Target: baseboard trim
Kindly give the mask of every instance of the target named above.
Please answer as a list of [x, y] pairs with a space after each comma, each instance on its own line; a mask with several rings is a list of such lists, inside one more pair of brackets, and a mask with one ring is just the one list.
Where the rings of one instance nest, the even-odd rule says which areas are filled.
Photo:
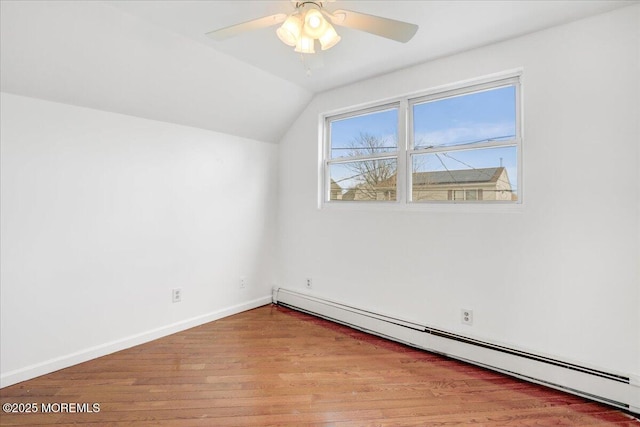
[[0, 388], [5, 387], [81, 363], [119, 351], [198, 326], [213, 321], [272, 303], [272, 296], [269, 295], [202, 315], [190, 318], [161, 327], [96, 346], [12, 371], [0, 375]]

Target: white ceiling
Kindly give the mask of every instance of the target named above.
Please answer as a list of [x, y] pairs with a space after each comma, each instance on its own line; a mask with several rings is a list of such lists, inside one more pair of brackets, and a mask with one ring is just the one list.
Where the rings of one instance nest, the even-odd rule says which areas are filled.
[[415, 37], [407, 45], [343, 27], [336, 27], [343, 40], [332, 49], [315, 54], [308, 65], [313, 68], [309, 77], [299, 55], [279, 40], [275, 33], [276, 27], [262, 29], [220, 42], [205, 37], [206, 32], [271, 14], [294, 11], [294, 4], [288, 0], [236, 1], [109, 1], [112, 6], [169, 30], [180, 34], [303, 87], [313, 92], [318, 92], [415, 64], [507, 39], [628, 5], [635, 1], [594, 0], [546, 1], [542, 0], [482, 1], [368, 1], [337, 0], [324, 3], [327, 10], [347, 9], [414, 23], [420, 27]]
[[0, 0], [0, 79], [2, 91], [52, 101], [206, 129], [267, 142], [278, 142], [316, 93], [405, 67], [628, 5], [639, 1], [596, 0], [512, 1], [362, 1], [337, 0], [326, 7], [342, 8], [414, 23], [421, 27], [410, 43], [402, 44], [366, 33], [338, 27], [342, 42], [314, 58], [325, 64], [308, 76], [298, 54], [278, 40], [273, 27], [259, 30], [217, 43], [204, 35], [208, 31], [276, 13], [293, 11], [290, 0], [232, 1], [171, 1], [167, 0], [121, 1], [46, 1]]
[[[310, 91], [202, 44], [97, 1], [14, 1], [0, 0], [0, 78], [2, 91], [62, 103], [205, 129], [268, 142], [277, 142], [313, 96]], [[162, 2], [149, 2], [153, 6], [161, 7]]]

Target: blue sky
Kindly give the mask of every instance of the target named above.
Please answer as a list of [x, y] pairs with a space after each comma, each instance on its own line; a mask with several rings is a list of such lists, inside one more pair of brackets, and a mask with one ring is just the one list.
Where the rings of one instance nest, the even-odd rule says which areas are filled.
[[414, 130], [416, 147], [455, 145], [487, 139], [496, 139], [515, 135], [515, 86], [509, 86], [501, 88], [419, 104], [414, 107]]
[[390, 109], [337, 121], [331, 122], [331, 146], [332, 150], [331, 157], [333, 158], [346, 156], [348, 151], [343, 148], [348, 148], [350, 143], [362, 133], [367, 133], [378, 137], [386, 141], [391, 148], [387, 151], [397, 151], [398, 113], [397, 109]]
[[[516, 121], [515, 86], [507, 86], [470, 94], [441, 99], [414, 105], [413, 109], [414, 123], [413, 133], [416, 148], [459, 146], [473, 142], [494, 139], [511, 139], [515, 134]], [[332, 151], [331, 158], [347, 156], [349, 144], [361, 133], [367, 133], [386, 140], [387, 151], [395, 151], [398, 129], [398, 113], [396, 109], [391, 109], [331, 122]], [[502, 165], [506, 167], [512, 186], [517, 188], [517, 151], [515, 147], [505, 147], [479, 150], [464, 150], [441, 153], [437, 156], [433, 155], [423, 155], [417, 156], [418, 171], [494, 167]], [[333, 166], [334, 179], [343, 179], [348, 176], [346, 168]]]
[[[515, 95], [515, 86], [507, 86], [486, 91], [419, 104], [414, 106], [414, 135], [416, 148], [425, 147], [459, 146], [478, 141], [511, 139], [515, 136], [516, 118]], [[418, 157], [419, 170], [427, 171], [493, 167], [505, 166], [513, 189], [517, 189], [517, 151], [514, 146], [488, 149], [447, 152], [437, 155], [422, 155]]]

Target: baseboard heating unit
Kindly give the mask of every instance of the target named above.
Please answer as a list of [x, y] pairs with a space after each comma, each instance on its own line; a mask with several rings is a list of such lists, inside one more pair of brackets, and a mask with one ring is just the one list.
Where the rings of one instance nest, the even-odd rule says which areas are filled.
[[273, 288], [273, 303], [319, 317], [417, 348], [440, 354], [519, 378], [581, 396], [623, 409], [640, 415], [640, 378], [605, 371], [480, 340], [467, 337], [406, 320], [396, 318], [340, 303], [297, 291], [280, 288]]

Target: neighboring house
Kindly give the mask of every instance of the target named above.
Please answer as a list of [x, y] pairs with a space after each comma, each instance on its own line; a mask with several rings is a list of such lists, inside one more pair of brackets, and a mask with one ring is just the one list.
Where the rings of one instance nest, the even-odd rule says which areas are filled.
[[506, 168], [502, 167], [472, 169], [414, 173], [412, 177], [413, 201], [430, 200], [438, 201], [455, 200], [475, 201], [480, 200], [517, 200], [517, 194], [513, 192]]
[[338, 200], [342, 199], [342, 195], [343, 191], [340, 185], [336, 183], [333, 179], [331, 179], [330, 186], [330, 200]]
[[[412, 201], [442, 201], [517, 200], [517, 194], [513, 192], [506, 168], [502, 167], [487, 168], [423, 172], [412, 173]], [[333, 181], [331, 188], [333, 200], [396, 200], [396, 175], [374, 186], [368, 185], [361, 185], [342, 193], [336, 192], [334, 198], [334, 184], [339, 188]]]

